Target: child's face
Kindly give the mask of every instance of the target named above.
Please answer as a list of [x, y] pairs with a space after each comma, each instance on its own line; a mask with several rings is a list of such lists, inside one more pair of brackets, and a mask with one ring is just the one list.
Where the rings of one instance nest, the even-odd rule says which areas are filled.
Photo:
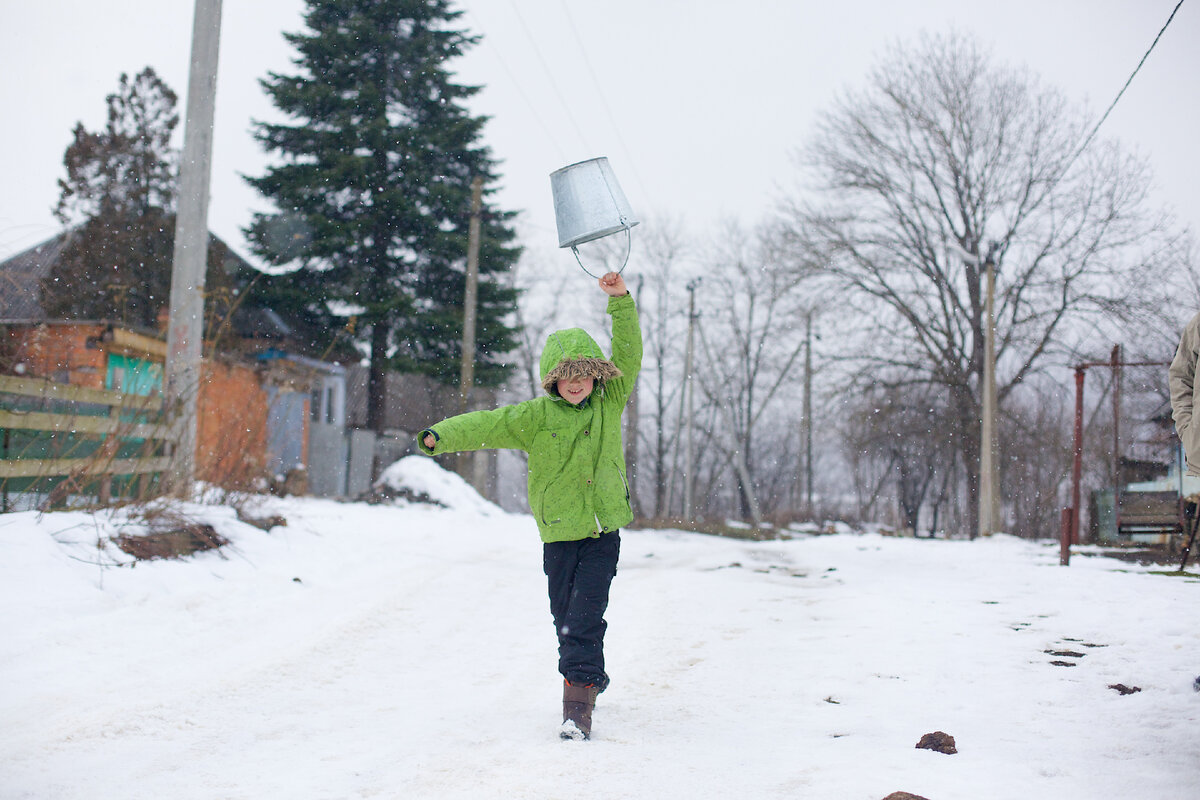
[[558, 380], [557, 385], [558, 391], [561, 396], [573, 405], [577, 405], [590, 395], [594, 387], [594, 378], [589, 377], [585, 378]]

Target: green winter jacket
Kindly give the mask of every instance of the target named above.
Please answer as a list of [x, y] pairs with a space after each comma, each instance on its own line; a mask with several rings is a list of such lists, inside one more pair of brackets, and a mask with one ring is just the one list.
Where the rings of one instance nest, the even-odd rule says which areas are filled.
[[422, 442], [427, 431], [437, 438], [436, 453], [495, 448], [519, 449], [528, 453], [528, 499], [543, 542], [579, 540], [621, 528], [633, 520], [622, 442], [621, 417], [641, 366], [642, 340], [635, 302], [629, 294], [609, 299], [607, 311], [612, 317], [612, 355], [610, 363], [592, 337], [578, 327], [550, 334], [540, 360], [540, 371], [544, 384], [554, 370], [582, 363], [593, 367], [598, 378], [592, 394], [576, 407], [557, 395], [551, 381], [550, 395], [493, 410], [472, 412], [445, 419], [418, 435], [418, 447], [427, 454], [433, 453]]

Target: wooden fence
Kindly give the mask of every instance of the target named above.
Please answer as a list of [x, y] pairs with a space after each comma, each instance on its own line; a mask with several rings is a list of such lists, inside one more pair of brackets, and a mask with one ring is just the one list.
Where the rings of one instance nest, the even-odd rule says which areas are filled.
[[[135, 395], [12, 376], [0, 376], [0, 500], [3, 512], [21, 508], [46, 508], [109, 503], [114, 496], [145, 498], [155, 492], [168, 465], [173, 437], [166, 423], [162, 395]], [[14, 505], [13, 494], [20, 500]]]

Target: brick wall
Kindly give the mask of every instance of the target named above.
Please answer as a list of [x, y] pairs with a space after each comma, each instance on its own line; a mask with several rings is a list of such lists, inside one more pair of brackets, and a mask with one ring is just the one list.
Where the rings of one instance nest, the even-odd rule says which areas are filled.
[[[34, 377], [91, 388], [104, 388], [108, 353], [95, 345], [106, 328], [100, 324], [84, 324], [56, 325], [39, 324], [7, 327], [3, 371], [25, 377]], [[94, 341], [89, 349], [88, 340]]]
[[262, 386], [257, 371], [247, 365], [209, 360], [203, 363], [203, 378], [198, 400], [198, 422], [196, 464], [197, 479], [228, 488], [251, 488], [256, 479], [263, 476], [266, 462], [268, 396]]

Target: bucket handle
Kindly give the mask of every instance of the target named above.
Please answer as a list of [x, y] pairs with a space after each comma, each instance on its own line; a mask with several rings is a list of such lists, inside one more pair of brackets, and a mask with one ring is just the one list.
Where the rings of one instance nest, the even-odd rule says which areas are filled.
[[[627, 226], [624, 230], [626, 237], [626, 243], [625, 256], [620, 268], [615, 271], [620, 275], [627, 265], [631, 251], [631, 229]], [[601, 276], [593, 274], [581, 261], [577, 245], [572, 245], [571, 249], [578, 263], [585, 273], [594, 278], [599, 279]]]

